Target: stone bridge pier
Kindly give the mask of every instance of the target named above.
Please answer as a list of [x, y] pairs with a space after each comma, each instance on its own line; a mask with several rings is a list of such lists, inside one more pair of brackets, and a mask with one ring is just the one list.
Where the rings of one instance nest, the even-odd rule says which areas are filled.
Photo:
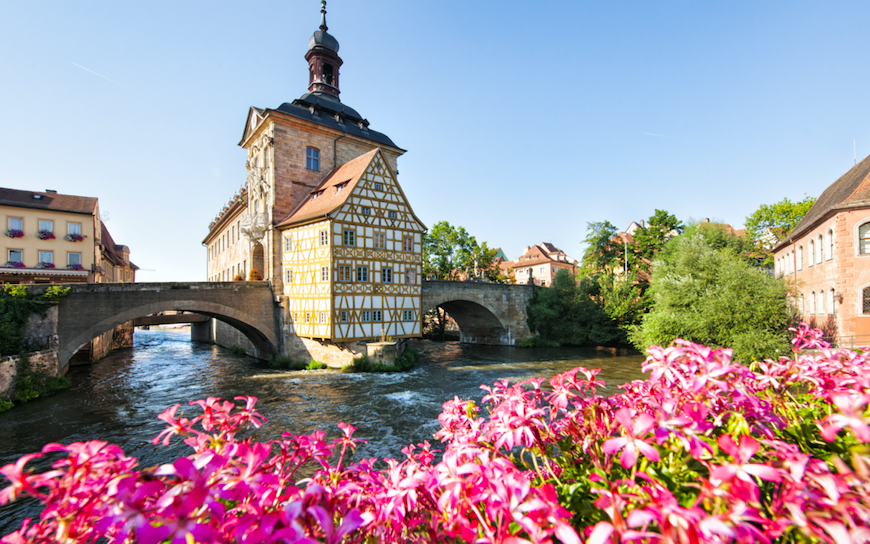
[[460, 329], [460, 342], [474, 344], [505, 345], [513, 345], [532, 336], [527, 324], [527, 308], [535, 292], [535, 287], [530, 285], [510, 285], [474, 282], [438, 281], [424, 281], [422, 292], [422, 310], [424, 314], [434, 308], [439, 307], [445, 310], [456, 322]]

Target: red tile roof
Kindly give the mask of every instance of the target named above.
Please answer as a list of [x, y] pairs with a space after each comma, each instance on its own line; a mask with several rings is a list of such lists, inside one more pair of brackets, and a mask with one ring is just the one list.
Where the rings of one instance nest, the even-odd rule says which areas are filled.
[[98, 200], [97, 198], [61, 194], [50, 192], [29, 191], [5, 188], [0, 188], [0, 205], [76, 213], [94, 215]]
[[[331, 170], [324, 179], [290, 215], [278, 224], [279, 227], [295, 224], [326, 215], [334, 211], [343, 205], [365, 171], [376, 155], [380, 152], [380, 148], [376, 148], [371, 151]], [[342, 190], [337, 190], [340, 185]]]

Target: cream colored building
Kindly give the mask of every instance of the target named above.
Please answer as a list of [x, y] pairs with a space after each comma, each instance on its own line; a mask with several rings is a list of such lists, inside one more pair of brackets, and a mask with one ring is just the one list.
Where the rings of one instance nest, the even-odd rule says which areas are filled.
[[[233, 196], [210, 226], [209, 233], [203, 242], [207, 249], [207, 281], [230, 281], [238, 279], [245, 280], [249, 279], [250, 270], [249, 266], [251, 245], [250, 240], [242, 235], [241, 220], [247, 208], [246, 203], [246, 190], [242, 189], [239, 193]], [[261, 274], [262, 267], [257, 273]]]
[[0, 283], [82, 283], [99, 281], [99, 271], [101, 230], [99, 216], [99, 206], [97, 198], [58, 194], [55, 190], [42, 192], [0, 188], [0, 215], [4, 223], [3, 258], [0, 262]]
[[415, 216], [383, 152], [375, 149], [333, 170], [309, 195], [290, 217], [278, 225], [283, 241], [284, 294], [289, 298], [290, 331], [299, 336], [336, 342], [350, 342], [382, 337], [401, 338], [421, 336], [421, 311], [422, 235], [426, 226]]

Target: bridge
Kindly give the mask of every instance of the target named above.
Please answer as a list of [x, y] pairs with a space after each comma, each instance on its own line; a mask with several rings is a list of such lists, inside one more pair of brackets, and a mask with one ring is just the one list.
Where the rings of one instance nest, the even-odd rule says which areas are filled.
[[[175, 311], [191, 312], [227, 323], [242, 333], [253, 345], [256, 356], [263, 359], [272, 359], [283, 353], [283, 309], [276, 299], [268, 281], [246, 281], [239, 282], [112, 283], [100, 284], [71, 284], [69, 293], [60, 300], [57, 307], [57, 339], [59, 368], [64, 372], [71, 357], [94, 338], [127, 322], [146, 324], [149, 320], [144, 318], [160, 312]], [[532, 335], [526, 323], [526, 309], [534, 293], [534, 286], [508, 285], [471, 282], [425, 281], [422, 290], [422, 308], [423, 313], [440, 306], [456, 321], [461, 330], [461, 343], [511, 345]], [[192, 333], [195, 339], [197, 326], [203, 318], [192, 315], [179, 316], [163, 316], [194, 323]], [[46, 288], [38, 285], [33, 291], [38, 294]]]

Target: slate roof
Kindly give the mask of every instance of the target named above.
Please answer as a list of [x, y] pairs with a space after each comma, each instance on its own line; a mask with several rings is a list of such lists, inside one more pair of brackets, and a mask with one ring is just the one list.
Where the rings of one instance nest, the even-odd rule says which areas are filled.
[[806, 230], [813, 227], [815, 222], [821, 219], [831, 211], [857, 207], [870, 206], [870, 156], [868, 156], [825, 189], [801, 221], [783, 242], [779, 243], [777, 248], [800, 236]]
[[87, 197], [61, 194], [50, 192], [29, 191], [5, 188], [0, 188], [0, 205], [76, 213], [94, 215], [98, 199], [93, 197]]
[[[381, 148], [375, 148], [367, 153], [337, 167], [332, 169], [318, 186], [313, 190], [288, 217], [279, 223], [278, 227], [295, 224], [319, 217], [323, 217], [336, 210], [344, 203], [375, 156]], [[336, 190], [339, 185], [343, 185], [340, 191]]]

